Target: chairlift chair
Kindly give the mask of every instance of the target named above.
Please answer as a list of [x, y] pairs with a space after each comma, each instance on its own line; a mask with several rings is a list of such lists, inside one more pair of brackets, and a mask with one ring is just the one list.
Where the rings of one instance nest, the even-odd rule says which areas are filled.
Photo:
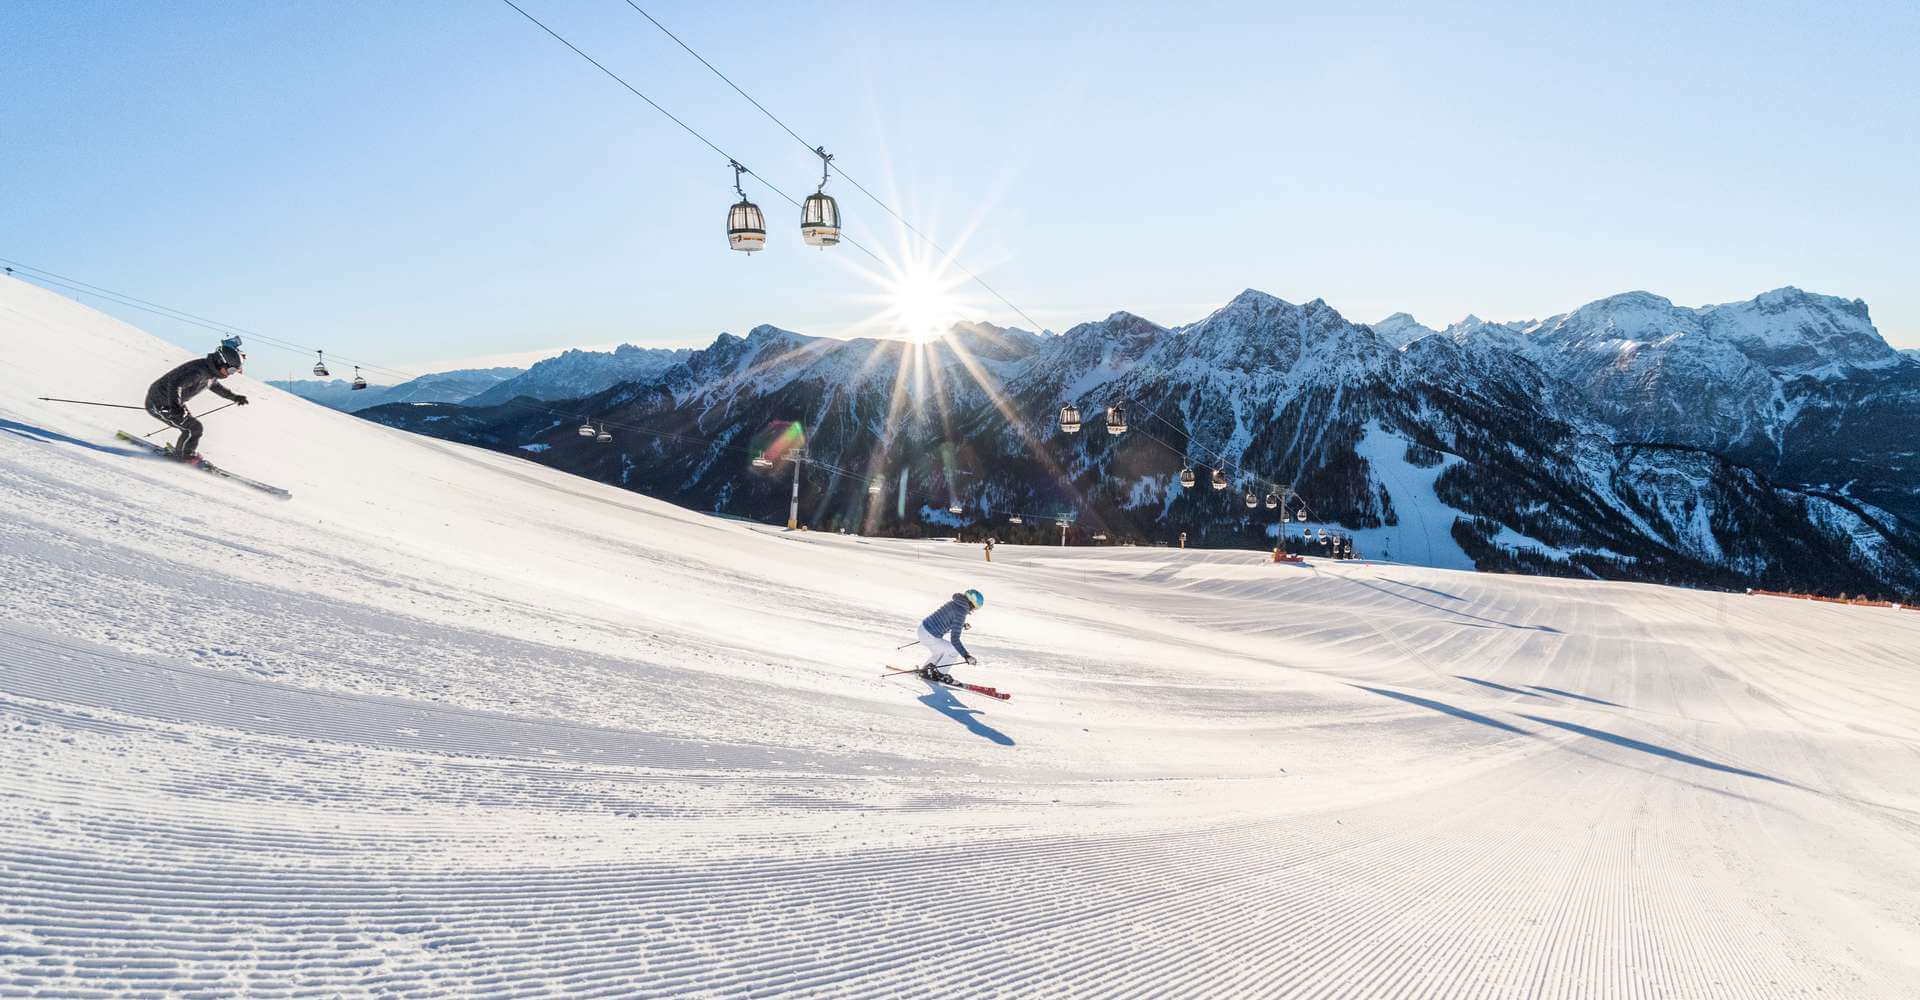
[[1244, 494], [1243, 499], [1246, 507], [1250, 509], [1257, 508], [1259, 504], [1259, 499], [1253, 491], [1249, 489]]
[[1226, 489], [1229, 484], [1228, 480], [1223, 470], [1216, 469], [1212, 474], [1211, 483], [1213, 489], [1217, 491]]
[[1269, 492], [1264, 499], [1264, 506], [1268, 509], [1273, 509], [1277, 507], [1279, 503], [1279, 499], [1276, 494]]
[[948, 507], [948, 512], [953, 515], [960, 515], [964, 513], [964, 509], [961, 504], [956, 501]]
[[597, 432], [596, 438], [599, 443], [609, 443], [614, 436], [604, 428], [604, 424], [601, 424]]
[[316, 362], [312, 370], [314, 375], [321, 378], [330, 377], [330, 372], [326, 367], [324, 361], [324, 352], [316, 350]]
[[355, 365], [355, 373], [351, 385], [351, 389], [356, 391], [363, 390], [368, 388], [368, 384], [365, 379], [361, 376], [359, 367]]
[[1296, 512], [1296, 520], [1302, 522], [1307, 521], [1307, 513], [1304, 508], [1301, 509]]
[[1109, 435], [1117, 435], [1125, 433], [1127, 429], [1124, 406], [1115, 404], [1106, 407], [1106, 427]]
[[839, 242], [841, 221], [837, 203], [834, 198], [824, 193], [824, 186], [828, 178], [828, 169], [832, 156], [826, 153], [823, 147], [816, 147], [815, 152], [822, 160], [822, 179], [818, 190], [803, 201], [801, 231], [806, 244], [821, 247], [835, 246]]
[[1067, 404], [1060, 409], [1060, 425], [1063, 432], [1071, 434], [1076, 433], [1081, 429], [1082, 423], [1080, 412], [1074, 404]]
[[882, 484], [877, 480], [870, 482], [867, 489], [868, 495], [879, 495], [882, 491]]
[[1018, 515], [1012, 515], [1008, 517], [1009, 524], [1023, 524], [1024, 522], [1022, 517]]
[[728, 238], [731, 249], [750, 254], [764, 249], [766, 234], [764, 216], [759, 207], [750, 201], [745, 194], [740, 182], [740, 176], [746, 169], [736, 161], [729, 161], [735, 173], [735, 186], [741, 200], [731, 206], [728, 215]]
[[755, 456], [752, 460], [753, 467], [761, 469], [769, 468], [774, 464], [771, 460], [763, 456]]
[[590, 422], [583, 421], [577, 430], [578, 435], [582, 437], [593, 437], [598, 433]]
[[1194, 471], [1190, 468], [1183, 468], [1179, 475], [1179, 480], [1183, 489], [1192, 489], [1196, 484], [1197, 480]]

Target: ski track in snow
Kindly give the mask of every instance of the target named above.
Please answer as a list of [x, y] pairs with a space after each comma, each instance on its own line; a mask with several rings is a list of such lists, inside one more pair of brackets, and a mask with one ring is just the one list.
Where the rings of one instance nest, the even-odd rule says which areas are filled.
[[[64, 396], [129, 399], [182, 353], [53, 295], [0, 279], [0, 737], [0, 995], [511, 996], [1906, 997], [1920, 979], [1920, 743], [1920, 614], [1618, 584], [1488, 575], [1363, 562], [1274, 565], [1260, 552], [998, 547], [989, 566], [974, 546], [801, 535], [708, 518], [502, 456], [401, 434], [239, 380], [256, 404], [209, 420], [208, 453], [296, 495], [278, 502], [114, 445], [122, 415], [33, 401], [52, 371]], [[964, 675], [1014, 693], [1008, 704], [879, 675], [922, 614], [968, 584], [990, 595], [968, 639], [986, 663]]]

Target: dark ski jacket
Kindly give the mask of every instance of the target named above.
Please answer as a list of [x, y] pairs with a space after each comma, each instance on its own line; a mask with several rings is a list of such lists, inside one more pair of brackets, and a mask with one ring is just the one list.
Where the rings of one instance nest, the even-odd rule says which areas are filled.
[[150, 386], [146, 401], [148, 406], [170, 410], [184, 410], [186, 402], [208, 388], [215, 394], [230, 401], [237, 401], [236, 395], [218, 383], [217, 372], [212, 361], [204, 356], [182, 364], [161, 377]]
[[923, 620], [921, 626], [931, 633], [945, 638], [963, 658], [970, 655], [961, 639], [967, 616], [974, 609], [963, 593], [955, 593], [951, 599]]

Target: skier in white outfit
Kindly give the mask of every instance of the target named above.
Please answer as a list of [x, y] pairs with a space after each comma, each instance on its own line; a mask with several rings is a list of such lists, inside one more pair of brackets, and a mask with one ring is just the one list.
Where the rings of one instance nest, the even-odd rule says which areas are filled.
[[967, 616], [984, 605], [984, 596], [978, 589], [970, 589], [962, 593], [955, 593], [950, 600], [924, 619], [918, 630], [918, 641], [928, 652], [926, 661], [919, 669], [919, 675], [926, 679], [948, 684], [955, 682], [942, 668], [962, 662], [974, 664], [979, 661], [967, 651], [960, 634], [967, 628]]

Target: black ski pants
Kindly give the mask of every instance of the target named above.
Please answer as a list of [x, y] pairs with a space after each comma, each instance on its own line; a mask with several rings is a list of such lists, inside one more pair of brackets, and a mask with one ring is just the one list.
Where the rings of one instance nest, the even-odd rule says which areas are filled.
[[145, 408], [151, 416], [182, 432], [174, 449], [174, 457], [184, 459], [195, 454], [203, 431], [203, 425], [182, 407], [177, 408], [149, 400]]

